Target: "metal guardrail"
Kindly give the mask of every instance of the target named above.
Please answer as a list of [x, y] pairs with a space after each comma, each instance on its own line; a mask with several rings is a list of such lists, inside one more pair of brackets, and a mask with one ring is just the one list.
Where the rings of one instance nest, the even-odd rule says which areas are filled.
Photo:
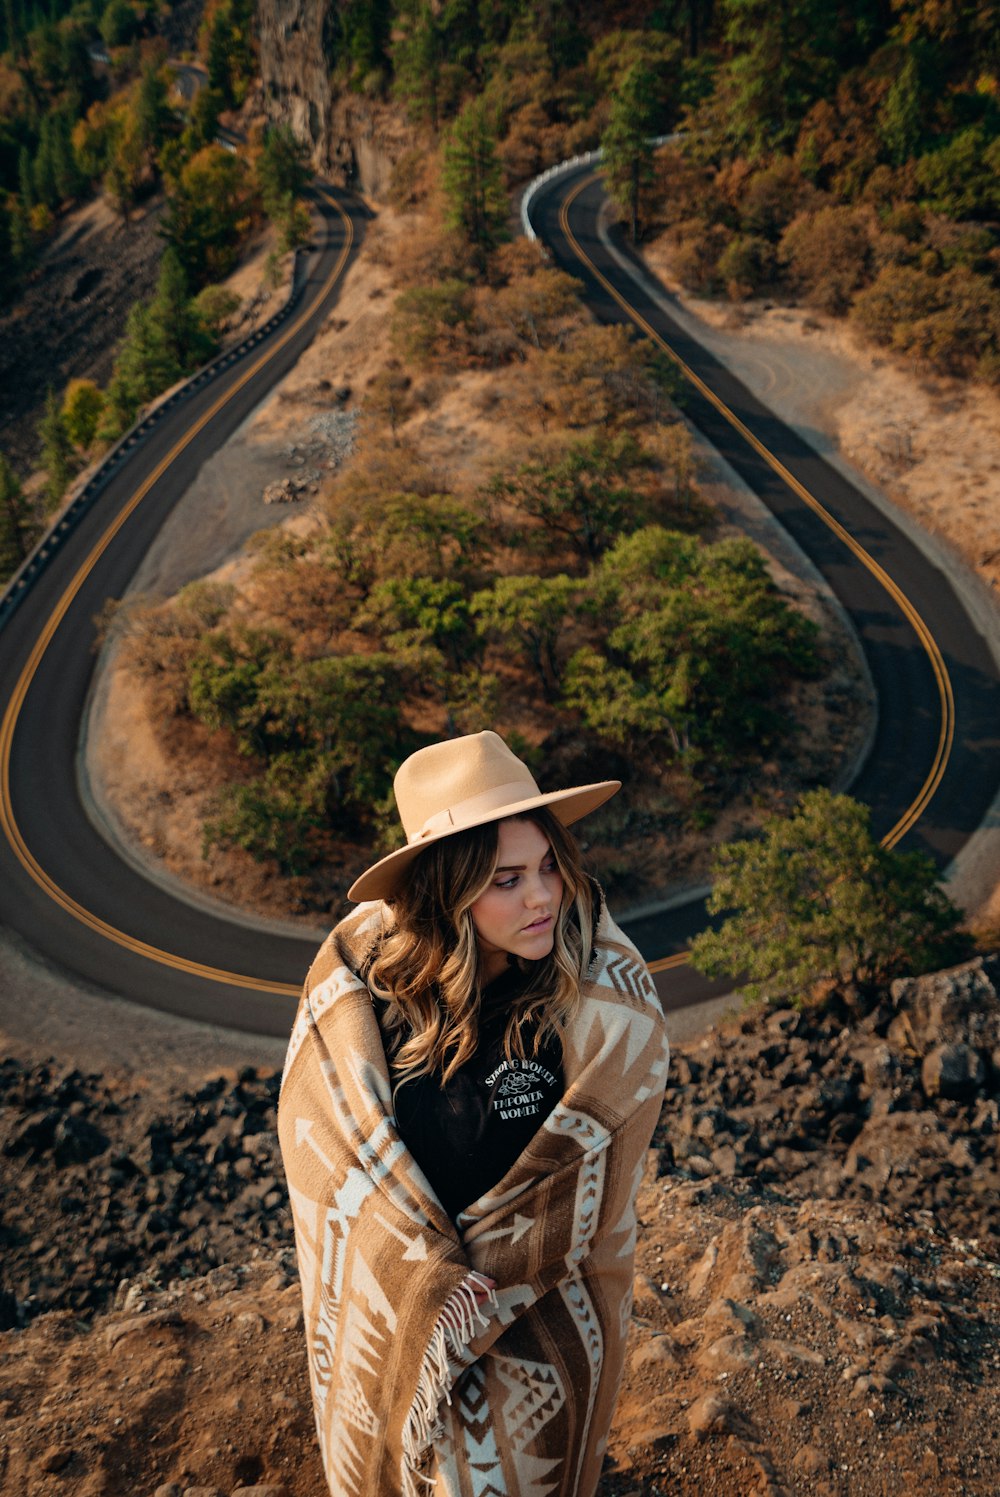
[[142, 414], [110, 451], [63, 512], [56, 518], [6, 585], [0, 598], [0, 631], [57, 554], [85, 514], [90, 510], [127, 457], [146, 439], [167, 413], [201, 389], [220, 373], [242, 359], [289, 317], [301, 298], [305, 284], [302, 272], [307, 252], [300, 248], [295, 253], [291, 287], [284, 306], [234, 347], [223, 352], [198, 370], [161, 402]]
[[[603, 150], [599, 148], [592, 151], [577, 155], [549, 168], [531, 181], [522, 194], [520, 213], [522, 228], [525, 235], [530, 241], [536, 241], [538, 237], [530, 221], [530, 210], [532, 201], [539, 190], [546, 184], [559, 176], [570, 172], [582, 166], [595, 164], [603, 157]], [[648, 143], [655, 148], [677, 139], [679, 135], [673, 133], [652, 138]]]

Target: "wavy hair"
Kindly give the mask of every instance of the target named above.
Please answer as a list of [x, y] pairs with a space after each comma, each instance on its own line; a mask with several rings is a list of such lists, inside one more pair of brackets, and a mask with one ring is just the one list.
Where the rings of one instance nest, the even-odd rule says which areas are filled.
[[[440, 1073], [442, 1085], [474, 1054], [478, 1040], [480, 1003], [483, 987], [477, 935], [470, 908], [490, 885], [498, 859], [499, 821], [444, 837], [424, 850], [411, 865], [403, 885], [389, 901], [395, 919], [363, 974], [371, 991], [387, 1002], [386, 1027], [399, 1082], [421, 1075]], [[579, 851], [571, 834], [545, 806], [511, 819], [532, 821], [548, 840], [564, 885], [551, 954], [537, 962], [520, 962], [528, 982], [513, 1000], [504, 1036], [506, 1058], [527, 1059], [526, 1032], [536, 1024], [532, 1055], [565, 1025], [579, 1001], [580, 983], [591, 962], [594, 912], [594, 887], [582, 867]]]

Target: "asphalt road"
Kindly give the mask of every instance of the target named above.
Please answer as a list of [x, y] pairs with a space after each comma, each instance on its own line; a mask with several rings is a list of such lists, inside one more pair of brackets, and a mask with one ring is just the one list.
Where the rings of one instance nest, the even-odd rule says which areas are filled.
[[334, 304], [364, 231], [365, 211], [353, 200], [329, 190], [317, 197], [321, 226], [317, 253], [307, 267], [303, 296], [292, 315], [245, 357], [172, 410], [119, 469], [111, 483], [0, 634], [0, 698], [6, 711], [0, 735], [0, 817], [0, 918], [48, 958], [103, 987], [172, 1012], [259, 1033], [288, 1034], [300, 984], [316, 946], [310, 938], [291, 939], [218, 918], [139, 878], [89, 821], [79, 795], [77, 771], [81, 718], [94, 665], [95, 618], [107, 598], [121, 596], [166, 517], [203, 465], [295, 364]]
[[[620, 269], [597, 228], [604, 191], [591, 167], [558, 178], [534, 199], [533, 226], [558, 264], [583, 283], [585, 300], [602, 322], [630, 324], [683, 364], [695, 379], [684, 383], [684, 412], [756, 492], [825, 577], [852, 620], [868, 660], [878, 697], [878, 722], [871, 752], [850, 792], [872, 808], [874, 829], [891, 845], [924, 850], [943, 869], [983, 821], [1000, 786], [1000, 723], [995, 662], [947, 576], [836, 469], [829, 465], [661, 308], [666, 290], [655, 300]], [[680, 945], [705, 918], [702, 907], [686, 907], [635, 925], [630, 932], [654, 959], [659, 944]], [[689, 992], [698, 992], [693, 973]]]
[[[7, 706], [0, 737], [0, 918], [62, 967], [151, 1006], [257, 1033], [287, 1035], [314, 942], [226, 920], [138, 877], [89, 822], [78, 793], [77, 764], [81, 716], [93, 667], [94, 619], [107, 597], [121, 597], [160, 525], [200, 468], [298, 358], [331, 306], [362, 230], [362, 211], [341, 197], [342, 209], [323, 203], [325, 241], [309, 272], [305, 295], [293, 318], [246, 358], [180, 405], [124, 463], [110, 486], [0, 635], [0, 700]], [[535, 200], [535, 224], [558, 260], [584, 283], [587, 300], [601, 319], [618, 321], [633, 316], [611, 293], [615, 285], [654, 337], [670, 343], [706, 388], [688, 401], [687, 412], [769, 505], [828, 579], [852, 617], [867, 652], [881, 703], [874, 751], [853, 791], [872, 804], [880, 833], [929, 849], [940, 863], [952, 857], [981, 820], [996, 791], [1000, 759], [993, 701], [996, 681], [992, 659], [946, 579], [856, 491], [682, 332], [612, 264], [595, 230], [601, 188], [571, 178], [559, 180]], [[671, 959], [704, 916], [696, 905], [629, 926], [646, 957], [668, 959], [657, 980], [670, 1010], [724, 990]], [[710, 391], [736, 414], [744, 435], [721, 415]]]

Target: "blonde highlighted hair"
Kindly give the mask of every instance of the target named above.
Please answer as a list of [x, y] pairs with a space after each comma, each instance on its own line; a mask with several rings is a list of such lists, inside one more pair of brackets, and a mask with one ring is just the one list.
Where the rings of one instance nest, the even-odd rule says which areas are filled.
[[[420, 1075], [440, 1073], [442, 1084], [474, 1054], [478, 1040], [482, 977], [477, 935], [470, 908], [491, 884], [498, 858], [499, 821], [458, 832], [426, 848], [412, 864], [400, 889], [391, 899], [394, 921], [364, 973], [371, 992], [387, 1001], [386, 1026], [399, 1082]], [[594, 909], [593, 885], [583, 870], [573, 836], [545, 806], [514, 820], [531, 820], [547, 839], [563, 882], [562, 900], [555, 926], [552, 953], [538, 962], [524, 963], [527, 983], [513, 1001], [503, 1040], [506, 1057], [527, 1059], [526, 1034], [536, 1024], [532, 1054], [565, 1025], [579, 1000], [580, 983], [591, 962]]]

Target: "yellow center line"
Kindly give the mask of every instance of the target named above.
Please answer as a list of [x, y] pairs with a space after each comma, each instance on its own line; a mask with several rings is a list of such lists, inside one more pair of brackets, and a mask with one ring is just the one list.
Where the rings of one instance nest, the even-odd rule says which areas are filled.
[[[596, 172], [584, 177], [566, 197], [560, 209], [560, 226], [575, 254], [633, 322], [672, 360], [684, 375], [812, 511], [827, 525], [890, 595], [913, 628], [929, 660], [939, 693], [940, 729], [932, 766], [915, 798], [882, 840], [882, 846], [893, 848], [922, 815], [943, 778], [954, 739], [955, 709], [952, 685], [941, 650], [921, 615], [889, 574], [691, 368], [601, 272], [579, 244], [569, 224], [569, 209], [579, 194], [600, 176]], [[685, 953], [651, 964], [650, 971], [660, 971], [687, 960]]]
[[270, 348], [190, 427], [142, 484], [99, 539], [60, 598], [37, 639], [14, 690], [0, 726], [0, 825], [17, 858], [32, 879], [52, 900], [81, 923], [120, 946], [153, 961], [213, 982], [285, 996], [298, 996], [299, 987], [226, 971], [170, 953], [125, 933], [87, 909], [65, 891], [46, 873], [27, 845], [16, 820], [9, 782], [14, 731], [30, 685], [58, 628], [94, 566], [133, 512], [180, 454], [216, 414], [287, 344], [314, 312], [314, 308], [330, 293], [343, 271], [353, 242], [353, 224], [336, 200], [320, 188], [323, 199], [336, 208], [346, 228], [343, 246], [312, 310], [305, 310]]
[[652, 974], [674, 969], [687, 964], [689, 959], [687, 952], [680, 952], [648, 963], [648, 969]]

